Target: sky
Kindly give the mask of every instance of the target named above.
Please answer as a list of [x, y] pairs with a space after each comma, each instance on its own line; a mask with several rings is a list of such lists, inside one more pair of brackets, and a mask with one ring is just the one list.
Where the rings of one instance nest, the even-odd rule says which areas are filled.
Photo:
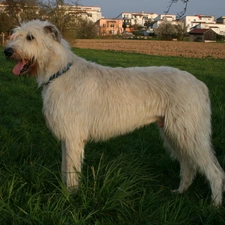
[[[85, 6], [97, 6], [101, 7], [102, 12], [102, 16], [106, 18], [114, 18], [118, 16], [123, 12], [142, 12], [142, 11], [150, 13], [164, 14], [170, 4], [170, 0], [79, 0], [78, 3]], [[185, 15], [195, 15], [197, 14], [215, 16], [216, 19], [221, 16], [225, 16], [225, 0], [189, 0], [187, 10]], [[177, 3], [173, 4], [168, 14], [176, 14], [184, 10], [184, 5], [181, 0], [178, 0]]]

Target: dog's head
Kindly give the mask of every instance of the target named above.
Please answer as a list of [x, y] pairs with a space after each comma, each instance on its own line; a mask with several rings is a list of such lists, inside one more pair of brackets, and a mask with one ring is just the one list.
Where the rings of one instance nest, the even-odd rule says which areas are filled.
[[57, 28], [52, 24], [47, 21], [33, 20], [27, 23], [23, 23], [19, 26], [14, 29], [9, 41], [6, 46], [4, 53], [7, 59], [16, 61], [17, 63], [13, 69], [13, 73], [16, 75], [19, 75], [28, 73], [32, 75], [37, 75], [39, 71], [45, 64], [49, 62], [49, 58], [53, 56], [55, 44], [54, 43], [61, 43], [61, 35]]

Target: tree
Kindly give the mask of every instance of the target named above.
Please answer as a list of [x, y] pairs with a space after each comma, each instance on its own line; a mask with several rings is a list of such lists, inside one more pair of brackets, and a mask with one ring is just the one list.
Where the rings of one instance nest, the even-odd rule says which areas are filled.
[[65, 1], [63, 0], [48, 0], [47, 2], [44, 0], [43, 1], [39, 1], [40, 13], [39, 11], [40, 15], [39, 16], [44, 19], [47, 19], [54, 24], [55, 24], [62, 34], [64, 34], [71, 20], [71, 14], [69, 13], [70, 9], [70, 6], [65, 4]]
[[184, 36], [185, 31], [184, 30], [183, 26], [179, 24], [175, 25], [174, 24], [176, 31], [176, 36], [178, 41], [182, 41]]
[[125, 31], [126, 31], [127, 25], [127, 24], [124, 19], [122, 26], [124, 30]]
[[7, 6], [5, 10], [7, 15], [11, 18], [13, 24], [18, 26], [21, 21], [27, 21], [29, 20], [38, 18], [38, 13], [39, 9], [37, 5], [37, 0], [22, 0], [18, 1], [10, 0], [6, 0]]
[[96, 24], [91, 21], [87, 19], [78, 18], [77, 20], [77, 24], [76, 24], [74, 32], [75, 32], [75, 37], [78, 38], [92, 38], [96, 37], [96, 36], [98, 32], [98, 28]]
[[13, 22], [13, 24], [18, 25], [20, 21], [20, 16], [19, 18], [21, 11], [21, 9], [18, 2], [14, 2], [13, 0], [6, 0], [7, 6], [5, 10], [5, 11], [9, 17], [10, 17]]
[[72, 5], [66, 4], [64, 0], [52, 0], [47, 2], [44, 0], [39, 2], [40, 8], [40, 15], [42, 18], [46, 18], [56, 25], [65, 38], [66, 36], [68, 39], [76, 37], [79, 38], [91, 38], [97, 35], [97, 29], [94, 23], [87, 19], [82, 18], [82, 16], [86, 12], [79, 10], [78, 4], [79, 0], [78, 0]]
[[156, 28], [155, 32], [158, 37], [159, 38], [163, 40], [172, 40], [174, 38], [178, 38], [176, 39], [180, 41], [183, 40], [184, 32], [184, 31], [183, 27], [179, 24], [174, 25], [169, 22], [165, 21], [166, 22], [161, 23], [157, 29]]
[[145, 21], [144, 26], [146, 27], [150, 27], [154, 22], [154, 20], [153, 19], [149, 19]]
[[165, 21], [166, 22], [161, 23], [158, 28], [157, 28], [155, 32], [158, 37], [159, 38], [163, 40], [172, 40], [174, 35], [176, 35], [177, 31], [175, 27], [175, 26], [170, 23]]
[[20, 16], [20, 20], [23, 21], [28, 21], [34, 19], [38, 19], [39, 17], [39, 9], [37, 0], [24, 0], [22, 1], [21, 2], [21, 6], [22, 10]]
[[10, 18], [8, 14], [4, 12], [1, 12], [0, 15], [0, 33], [2, 33], [2, 32], [7, 34], [8, 36], [9, 34], [13, 27], [14, 27], [13, 22]]
[[37, 5], [37, 0], [16, 0], [18, 1], [10, 0], [6, 0], [6, 6], [5, 11], [0, 13], [0, 32], [7, 33], [8, 35], [10, 31], [16, 26], [18, 26], [21, 21], [27, 21], [29, 20], [38, 18], [39, 14], [38, 16], [39, 9]]
[[[181, 1], [183, 2], [184, 6], [183, 10], [177, 14], [177, 18], [179, 19], [184, 16], [185, 12], [186, 14], [187, 7], [189, 0], [180, 0]], [[170, 9], [175, 2], [176, 4], [179, 0], [170, 0], [169, 5], [167, 8], [167, 11], [166, 9], [165, 14], [169, 14], [167, 13], [171, 10]]]

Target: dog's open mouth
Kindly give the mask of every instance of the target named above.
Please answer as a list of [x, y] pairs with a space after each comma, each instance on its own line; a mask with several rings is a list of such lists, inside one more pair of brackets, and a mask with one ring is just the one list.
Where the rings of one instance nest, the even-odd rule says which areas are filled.
[[24, 57], [21, 53], [16, 51], [11, 47], [6, 47], [4, 51], [4, 53], [6, 57], [7, 60], [14, 61], [16, 62], [16, 64], [13, 69], [13, 73], [16, 75], [27, 74], [25, 73], [35, 74], [37, 68], [37, 64], [35, 58], [33, 57]]
[[29, 70], [29, 69], [32, 64], [32, 62], [33, 60], [30, 61], [26, 59], [23, 59], [19, 60], [13, 69], [13, 73], [16, 75], [24, 74], [30, 71]]

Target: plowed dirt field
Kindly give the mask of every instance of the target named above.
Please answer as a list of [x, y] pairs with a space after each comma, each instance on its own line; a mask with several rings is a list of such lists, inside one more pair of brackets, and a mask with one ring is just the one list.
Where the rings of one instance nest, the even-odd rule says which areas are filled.
[[194, 58], [218, 58], [225, 59], [225, 43], [214, 43], [192, 42], [165, 41], [141, 40], [113, 40], [105, 39], [107, 40], [102, 39], [98, 40], [94, 39], [77, 39], [73, 45], [74, 47], [92, 49], [110, 50], [130, 52], [136, 52], [146, 54], [166, 56], [178, 56]]

